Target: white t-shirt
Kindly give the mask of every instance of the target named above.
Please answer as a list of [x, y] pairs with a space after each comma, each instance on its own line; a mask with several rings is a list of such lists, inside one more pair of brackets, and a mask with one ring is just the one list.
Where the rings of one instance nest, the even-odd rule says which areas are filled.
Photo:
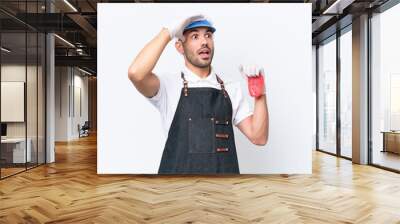
[[[163, 124], [164, 133], [167, 137], [178, 103], [183, 85], [183, 81], [181, 77], [181, 73], [180, 71], [175, 74], [167, 74], [157, 75], [160, 81], [160, 88], [156, 95], [148, 99], [160, 112]], [[224, 83], [225, 88], [230, 98], [232, 105], [232, 120], [233, 124], [237, 125], [245, 118], [253, 114], [254, 113], [250, 109], [248, 102], [244, 96], [241, 87], [240, 82], [225, 80], [219, 73], [218, 75]], [[217, 89], [222, 89], [216, 78], [216, 74], [212, 68], [209, 76], [203, 79], [195, 74], [185, 66], [182, 70], [184, 74], [185, 78], [188, 82], [188, 88], [205, 87], [209, 87]]]

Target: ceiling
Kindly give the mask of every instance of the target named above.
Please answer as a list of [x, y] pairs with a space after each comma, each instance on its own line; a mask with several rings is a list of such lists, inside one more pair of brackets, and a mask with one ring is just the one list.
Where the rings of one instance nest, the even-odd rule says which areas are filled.
[[[59, 36], [55, 39], [56, 49], [56, 65], [67, 65], [84, 67], [94, 72], [96, 71], [97, 43], [97, 3], [106, 3], [164, 2], [188, 2], [188, 1], [148, 0], [47, 0], [47, 9], [45, 0], [1, 0], [0, 5], [0, 19], [2, 32], [6, 42], [11, 46], [21, 50], [25, 49], [17, 46], [25, 46], [25, 41], [23, 34], [27, 28], [29, 31], [50, 32], [54, 32]], [[279, 3], [312, 3], [312, 31], [313, 43], [316, 44], [335, 33], [337, 28], [345, 27], [351, 23], [352, 17], [369, 10], [376, 8], [389, 0], [252, 0], [248, 1], [232, 0], [228, 2]], [[191, 2], [227, 2], [225, 1], [190, 1]], [[34, 47], [34, 44], [28, 44], [28, 52], [32, 51], [31, 46]]]

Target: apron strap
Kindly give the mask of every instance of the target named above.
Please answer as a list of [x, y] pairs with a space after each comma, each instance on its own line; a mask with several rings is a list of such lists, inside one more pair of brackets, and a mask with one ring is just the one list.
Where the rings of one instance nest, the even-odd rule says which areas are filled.
[[225, 89], [224, 84], [222, 80], [223, 79], [219, 79], [221, 78], [216, 74], [216, 76], [217, 80], [221, 87], [221, 91], [223, 92], [225, 99], [227, 97], [227, 93]]
[[[185, 79], [184, 74], [185, 73], [181, 72], [181, 78], [183, 79], [184, 91], [184, 96], [187, 96], [188, 94], [188, 81]], [[216, 76], [217, 80], [221, 87], [221, 90], [225, 98], [227, 97], [227, 93], [225, 89], [224, 83], [216, 73]]]
[[184, 91], [184, 95], [187, 96], [188, 94], [188, 81], [185, 79], [184, 74], [185, 73], [181, 72], [181, 78], [183, 79]]

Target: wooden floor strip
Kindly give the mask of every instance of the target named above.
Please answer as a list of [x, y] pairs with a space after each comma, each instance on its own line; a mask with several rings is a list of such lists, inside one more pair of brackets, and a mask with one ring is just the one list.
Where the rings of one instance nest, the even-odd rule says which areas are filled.
[[400, 223], [400, 175], [373, 167], [353, 164], [349, 161], [318, 152], [313, 152], [313, 175], [263, 175], [197, 176], [117, 175], [96, 175], [96, 135], [75, 141], [56, 144], [56, 163], [45, 165], [0, 181], [0, 223], [374, 223]]

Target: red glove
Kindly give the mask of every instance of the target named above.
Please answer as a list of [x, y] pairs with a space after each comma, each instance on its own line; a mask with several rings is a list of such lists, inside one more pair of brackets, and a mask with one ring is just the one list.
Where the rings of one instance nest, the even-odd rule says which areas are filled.
[[246, 66], [242, 66], [242, 64], [239, 68], [239, 69], [241, 73], [247, 80], [248, 84], [249, 94], [253, 97], [257, 98], [265, 94], [264, 72], [263, 68], [256, 65]]

